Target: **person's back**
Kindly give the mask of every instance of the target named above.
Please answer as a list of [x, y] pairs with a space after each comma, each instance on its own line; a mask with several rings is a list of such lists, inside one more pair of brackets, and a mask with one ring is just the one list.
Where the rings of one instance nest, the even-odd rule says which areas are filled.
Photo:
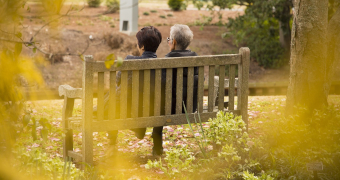
[[[170, 51], [165, 57], [176, 57], [193, 56], [197, 56], [196, 53], [186, 49], [189, 45], [193, 38], [193, 34], [189, 27], [186, 25], [175, 24], [177, 25], [172, 26], [170, 32], [170, 38], [167, 39]], [[157, 154], [162, 154], [163, 150], [162, 143], [162, 133], [163, 127], [155, 127], [152, 135], [154, 140], [154, 152], [157, 152]], [[172, 80], [172, 101], [171, 114], [175, 114], [176, 108], [176, 100], [177, 72], [177, 68], [173, 68]], [[193, 94], [193, 112], [188, 113], [192, 113], [196, 111], [197, 107], [197, 100], [198, 78], [198, 68], [194, 67], [194, 77], [192, 77], [194, 81]], [[161, 104], [162, 114], [164, 114], [165, 104], [165, 95], [166, 73], [166, 69], [162, 69], [162, 97]], [[188, 68], [183, 68], [183, 96], [182, 96], [185, 106], [187, 99], [187, 90], [188, 72]], [[182, 113], [184, 113], [184, 108], [182, 108]]]

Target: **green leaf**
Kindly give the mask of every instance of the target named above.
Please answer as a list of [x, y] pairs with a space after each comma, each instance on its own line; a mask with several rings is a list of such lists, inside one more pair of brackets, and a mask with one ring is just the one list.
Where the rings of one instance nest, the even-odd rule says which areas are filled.
[[15, 56], [19, 56], [22, 50], [22, 43], [16, 43], [15, 46], [15, 53], [14, 51]]
[[33, 53], [36, 53], [37, 48], [33, 48], [32, 51], [33, 49]]
[[116, 62], [115, 67], [120, 67], [123, 63], [123, 59], [120, 57], [118, 57]]
[[19, 33], [15, 34], [16, 37], [21, 38], [22, 37], [22, 33], [21, 32], [17, 32]]
[[84, 57], [81, 53], [79, 56], [83, 62], [84, 61], [85, 61]]
[[32, 117], [28, 114], [25, 114], [23, 117], [23, 127], [26, 127], [29, 122], [31, 118]]
[[47, 139], [48, 133], [48, 129], [44, 128], [42, 129], [41, 129], [40, 133], [42, 138], [43, 138], [44, 141], [48, 140]]

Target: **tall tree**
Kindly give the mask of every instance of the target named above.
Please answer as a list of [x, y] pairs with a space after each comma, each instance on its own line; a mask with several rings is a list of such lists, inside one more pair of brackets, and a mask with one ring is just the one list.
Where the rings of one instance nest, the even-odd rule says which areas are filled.
[[339, 8], [328, 23], [328, 8], [329, 2], [324, 0], [294, 0], [294, 6], [295, 10], [292, 28], [291, 52], [290, 65], [290, 80], [287, 95], [286, 107], [289, 114], [294, 113], [294, 106], [297, 105], [305, 106], [309, 109], [319, 108], [328, 104], [327, 99], [330, 87], [332, 74], [333, 74], [332, 68], [335, 62], [339, 61], [339, 51], [335, 51], [340, 47], [339, 29], [340, 23], [340, 12]]

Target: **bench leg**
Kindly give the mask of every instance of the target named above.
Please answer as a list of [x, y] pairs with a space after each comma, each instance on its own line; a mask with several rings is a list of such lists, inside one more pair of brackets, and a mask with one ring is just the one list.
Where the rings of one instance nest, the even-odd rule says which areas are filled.
[[72, 117], [72, 113], [74, 106], [74, 99], [65, 97], [64, 100], [64, 104], [63, 108], [62, 117], [63, 128], [65, 135], [63, 143], [63, 156], [65, 161], [68, 161], [68, 151], [72, 151], [73, 149], [73, 130], [69, 129], [68, 126], [68, 122], [67, 122], [69, 117]]

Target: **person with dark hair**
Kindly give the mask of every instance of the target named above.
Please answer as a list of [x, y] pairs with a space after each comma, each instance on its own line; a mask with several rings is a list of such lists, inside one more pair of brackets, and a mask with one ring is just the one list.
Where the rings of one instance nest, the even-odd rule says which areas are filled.
[[[170, 28], [170, 36], [167, 40], [169, 46], [170, 52], [164, 57], [175, 57], [194, 56], [198, 55], [194, 52], [187, 49], [193, 38], [193, 33], [187, 25], [176, 24]], [[159, 127], [154, 127], [152, 136], [154, 142], [153, 153], [160, 156], [163, 152], [162, 141], [162, 134], [163, 126]], [[173, 69], [172, 94], [172, 99], [171, 114], [175, 114], [176, 104], [176, 93], [177, 69], [175, 68]], [[198, 69], [196, 66], [194, 69], [194, 73], [193, 104], [193, 112], [187, 112], [192, 113], [197, 110], [197, 100], [198, 78]], [[187, 94], [188, 68], [183, 68], [183, 101], [186, 106]], [[166, 71], [164, 68], [162, 71], [162, 97], [161, 104], [162, 110], [164, 110], [165, 102], [164, 97], [165, 99], [165, 91], [164, 93], [166, 78]], [[184, 113], [184, 108], [182, 108], [182, 113]]]
[[[156, 52], [162, 40], [161, 32], [156, 28], [152, 26], [148, 26], [143, 28], [136, 34], [137, 42], [137, 47], [141, 55], [142, 56], [136, 56], [128, 55], [125, 59], [125, 61], [133, 59], [140, 59], [157, 58]], [[130, 119], [131, 115], [132, 93], [132, 71], [129, 71], [128, 74], [127, 105], [128, 109], [127, 110], [127, 117]], [[120, 105], [120, 99], [121, 73], [122, 72], [118, 71], [116, 77], [117, 86], [116, 87], [116, 103]], [[139, 112], [138, 116], [140, 117], [142, 116], [143, 92], [143, 85], [140, 85], [139, 94], [140, 94], [139, 99]], [[139, 128], [137, 129], [131, 129], [136, 135], [138, 139], [143, 139], [145, 135], [146, 128]], [[110, 141], [110, 145], [115, 145], [117, 137], [118, 130], [108, 132]], [[150, 94], [153, 95], [154, 90], [155, 72], [154, 70], [151, 70], [151, 83]], [[108, 106], [109, 94], [105, 94], [105, 106], [104, 104], [105, 111], [105, 116], [107, 116], [108, 110]], [[120, 118], [120, 107], [116, 106], [115, 118]], [[139, 78], [140, 76], [140, 82], [143, 82], [144, 72], [140, 70]], [[153, 103], [150, 103], [150, 111], [153, 110]], [[153, 96], [151, 96], [150, 102], [153, 102]]]

